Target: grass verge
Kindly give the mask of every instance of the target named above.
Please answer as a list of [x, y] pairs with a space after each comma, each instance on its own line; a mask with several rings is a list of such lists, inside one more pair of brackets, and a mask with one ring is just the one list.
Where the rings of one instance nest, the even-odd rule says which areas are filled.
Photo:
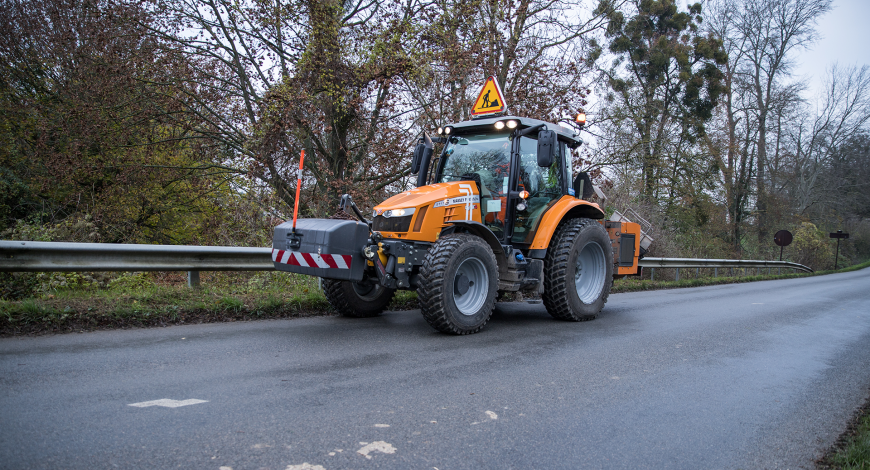
[[[202, 288], [192, 289], [182, 285], [155, 285], [140, 275], [131, 275], [112, 282], [108, 289], [59, 289], [38, 298], [31, 298], [18, 301], [0, 301], [0, 336], [76, 332], [104, 329], [163, 326], [197, 323], [224, 322], [331, 315], [335, 314], [320, 290], [315, 278], [273, 273], [250, 278], [248, 282], [238, 283], [227, 277], [222, 283], [204, 279]], [[612, 292], [617, 293], [691, 287], [803, 277], [827, 274], [835, 271], [824, 271], [815, 273], [684, 279], [677, 281], [654, 281], [625, 278], [614, 282]], [[417, 308], [416, 292], [399, 291], [388, 309], [404, 310]], [[870, 267], [870, 261], [836, 271], [843, 272]], [[514, 296], [507, 296], [505, 300], [512, 300]]]
[[[275, 283], [205, 285], [201, 288], [191, 289], [183, 285], [122, 285], [105, 289], [61, 289], [40, 297], [14, 301], [0, 301], [0, 336], [9, 336], [90, 331], [104, 329], [165, 326], [173, 325], [333, 315], [333, 311], [313, 278], [303, 279], [288, 283]], [[416, 292], [398, 292], [389, 309], [397, 310], [417, 308]]]
[[838, 439], [832, 448], [828, 450], [825, 456], [816, 462], [817, 468], [825, 470], [870, 470], [870, 399], [865, 404], [855, 415], [848, 425], [846, 430]]

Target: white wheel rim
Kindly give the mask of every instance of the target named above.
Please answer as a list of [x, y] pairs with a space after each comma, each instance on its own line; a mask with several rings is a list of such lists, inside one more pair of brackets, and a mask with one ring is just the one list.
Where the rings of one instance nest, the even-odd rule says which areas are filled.
[[[457, 270], [452, 283], [453, 296], [454, 302], [457, 308], [463, 315], [470, 316], [476, 314], [481, 308], [485, 302], [488, 291], [488, 277], [486, 268], [482, 261], [475, 257], [471, 257], [462, 261]], [[457, 285], [457, 281], [461, 276], [465, 276], [468, 280], [467, 290], [463, 295]]]
[[579, 299], [585, 304], [590, 304], [596, 301], [600, 295], [604, 285], [606, 273], [606, 261], [604, 253], [601, 247], [596, 243], [592, 242], [588, 242], [581, 250], [577, 257], [574, 276], [575, 286]]

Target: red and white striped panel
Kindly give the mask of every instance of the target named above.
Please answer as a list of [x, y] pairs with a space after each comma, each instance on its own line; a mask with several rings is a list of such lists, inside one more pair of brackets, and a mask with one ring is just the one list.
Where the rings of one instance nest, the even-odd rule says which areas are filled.
[[278, 263], [304, 267], [319, 268], [351, 269], [352, 255], [337, 255], [327, 254], [305, 253], [273, 249], [272, 252], [272, 261]]

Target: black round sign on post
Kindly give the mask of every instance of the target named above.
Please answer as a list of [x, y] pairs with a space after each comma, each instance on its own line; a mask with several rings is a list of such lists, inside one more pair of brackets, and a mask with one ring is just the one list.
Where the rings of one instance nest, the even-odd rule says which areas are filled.
[[789, 231], [785, 230], [779, 230], [774, 236], [774, 240], [775, 244], [782, 247], [787, 246], [791, 244], [793, 240], [793, 236]]
[[774, 236], [774, 240], [775, 244], [781, 247], [780, 257], [780, 261], [782, 261], [783, 249], [784, 247], [790, 245], [794, 239], [790, 231], [784, 230], [779, 230]]

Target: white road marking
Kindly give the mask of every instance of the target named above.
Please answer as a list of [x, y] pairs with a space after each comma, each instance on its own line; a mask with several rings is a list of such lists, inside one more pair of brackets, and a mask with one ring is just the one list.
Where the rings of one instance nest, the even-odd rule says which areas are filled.
[[193, 399], [182, 400], [164, 399], [160, 399], [158, 400], [148, 401], [130, 404], [128, 406], [140, 407], [141, 408], [153, 406], [160, 406], [170, 408], [174, 408], [208, 402], [207, 400]]
[[386, 424], [375, 424], [374, 427], [383, 428], [387, 428], [391, 426], [387, 424]]
[[397, 449], [390, 444], [383, 441], [375, 441], [370, 444], [366, 445], [356, 452], [364, 456], [368, 459], [372, 458], [368, 453], [375, 452], [381, 452], [387, 454], [394, 454]]
[[497, 420], [498, 418], [498, 416], [495, 412], [489, 411], [484, 412], [486, 413], [489, 418], [493, 420]]
[[323, 466], [319, 465], [313, 465], [305, 462], [299, 465], [288, 465], [285, 470], [327, 470]]

